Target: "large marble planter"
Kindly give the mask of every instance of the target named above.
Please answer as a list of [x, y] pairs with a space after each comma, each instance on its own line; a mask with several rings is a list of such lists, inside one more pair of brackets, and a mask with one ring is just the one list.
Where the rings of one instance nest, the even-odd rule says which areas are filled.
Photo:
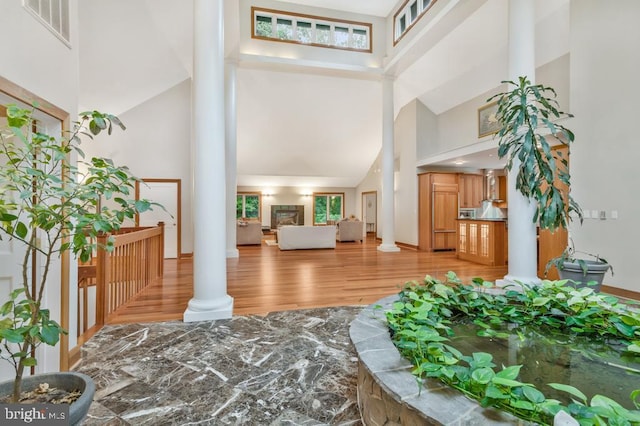
[[[366, 426], [383, 425], [387, 426], [402, 425], [497, 425], [529, 424], [511, 415], [494, 409], [481, 407], [477, 402], [466, 397], [456, 390], [448, 387], [435, 380], [427, 380], [423, 387], [418, 384], [415, 377], [411, 374], [412, 366], [407, 360], [403, 358], [393, 344], [389, 335], [384, 312], [398, 299], [395, 295], [383, 299], [363, 310], [350, 325], [350, 337], [356, 349], [358, 357], [358, 403], [363, 422]], [[374, 309], [375, 305], [380, 305], [383, 309]]]

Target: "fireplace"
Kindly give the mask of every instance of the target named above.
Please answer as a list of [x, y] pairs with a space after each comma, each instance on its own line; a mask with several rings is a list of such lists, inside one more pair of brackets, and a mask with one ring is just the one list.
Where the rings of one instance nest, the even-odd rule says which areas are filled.
[[304, 225], [304, 205], [271, 205], [271, 229], [277, 229], [281, 225]]

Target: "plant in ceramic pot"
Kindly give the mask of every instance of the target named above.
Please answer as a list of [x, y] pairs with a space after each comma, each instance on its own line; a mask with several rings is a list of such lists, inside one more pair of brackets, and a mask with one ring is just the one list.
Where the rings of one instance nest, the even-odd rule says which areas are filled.
[[[63, 252], [70, 252], [83, 261], [88, 260], [96, 248], [97, 236], [120, 228], [124, 221], [152, 207], [150, 201], [129, 199], [135, 187], [136, 179], [126, 167], [118, 167], [108, 158], [93, 158], [87, 161], [79, 147], [82, 137], [90, 138], [104, 131], [111, 135], [113, 126], [125, 128], [117, 117], [95, 111], [83, 113], [66, 137], [57, 137], [39, 131], [31, 110], [9, 105], [7, 109], [7, 124], [0, 131], [0, 238], [13, 240], [17, 247], [22, 248], [21, 279], [16, 288], [0, 306], [0, 356], [11, 364], [15, 371], [10, 400], [16, 402], [20, 398], [25, 370], [37, 364], [35, 349], [42, 344], [57, 345], [62, 333], [66, 333], [43, 305], [44, 290], [51, 279], [52, 265]], [[110, 207], [101, 204], [101, 200], [109, 200]], [[82, 173], [78, 167], [81, 163], [87, 169]], [[112, 241], [103, 249], [112, 250]]]
[[[579, 288], [589, 285], [596, 291], [600, 291], [605, 274], [610, 270], [613, 276], [613, 267], [609, 264], [607, 260], [598, 255], [585, 252], [576, 251], [572, 242], [560, 255], [550, 260], [547, 264], [545, 270], [545, 274], [549, 271], [551, 267], [555, 267], [561, 279], [566, 280], [574, 287]], [[576, 253], [578, 253], [589, 258], [576, 257]]]

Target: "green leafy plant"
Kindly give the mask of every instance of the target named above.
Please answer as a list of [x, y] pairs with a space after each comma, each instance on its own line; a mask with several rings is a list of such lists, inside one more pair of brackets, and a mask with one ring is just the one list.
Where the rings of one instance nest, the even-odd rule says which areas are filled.
[[552, 267], [555, 267], [559, 271], [563, 269], [565, 262], [570, 262], [577, 263], [585, 276], [588, 272], [589, 268], [589, 263], [583, 258], [576, 257], [576, 254], [587, 256], [599, 263], [609, 264], [609, 269], [613, 275], [614, 273], [613, 268], [606, 259], [596, 254], [576, 250], [572, 241], [571, 244], [558, 256], [549, 260], [545, 268], [545, 276]]
[[[507, 325], [525, 325], [557, 331], [559, 337], [567, 334], [615, 339], [625, 346], [627, 354], [640, 356], [640, 311], [635, 307], [620, 303], [617, 298], [596, 293], [590, 288], [576, 289], [565, 285], [567, 281], [543, 281], [540, 286], [523, 286], [523, 292], [510, 290], [503, 294], [492, 295], [482, 290], [493, 285], [480, 279], [474, 280], [474, 285], [463, 285], [453, 273], [449, 273], [445, 283], [428, 276], [421, 282], [408, 282], [399, 295], [399, 299], [385, 315], [395, 345], [404, 356], [411, 360], [415, 367], [413, 373], [420, 378], [435, 378], [477, 400], [484, 406], [492, 406], [512, 413], [519, 417], [542, 424], [551, 424], [553, 418], [560, 410], [565, 411], [585, 425], [625, 424], [640, 425], [640, 411], [626, 409], [604, 396], [596, 395], [589, 401], [577, 388], [563, 384], [548, 384], [553, 388], [571, 395], [573, 402], [567, 406], [547, 397], [533, 385], [519, 380], [521, 366], [504, 366], [498, 371], [491, 355], [480, 351], [466, 356], [449, 343], [453, 333], [451, 326], [454, 322], [470, 319], [480, 327], [479, 335], [495, 338], [508, 337], [503, 330]], [[640, 389], [630, 395], [637, 409]]]
[[514, 166], [518, 168], [515, 186], [525, 197], [535, 200], [537, 207], [533, 219], [541, 228], [553, 230], [560, 227], [566, 228], [573, 212], [582, 220], [582, 211], [578, 204], [574, 201], [569, 192], [565, 194], [558, 182], [570, 189], [570, 177], [567, 160], [559, 151], [556, 158], [551, 144], [561, 144], [569, 147], [575, 137], [571, 131], [556, 121], [561, 118], [573, 116], [559, 110], [554, 89], [541, 85], [534, 85], [525, 77], [520, 77], [518, 82], [502, 81], [513, 88], [492, 97], [487, 102], [497, 100], [498, 106], [496, 116], [502, 126], [498, 133], [499, 140], [498, 153], [500, 158], [507, 157], [507, 169], [511, 170]]
[[[110, 135], [114, 125], [124, 130], [124, 126], [116, 116], [95, 111], [82, 113], [79, 121], [75, 122], [68, 137], [57, 137], [37, 131], [37, 124], [30, 110], [11, 105], [7, 107], [7, 127], [0, 129], [0, 237], [15, 240], [24, 250], [21, 267], [21, 281], [0, 309], [0, 356], [11, 364], [15, 371], [12, 401], [18, 402], [25, 367], [36, 366], [35, 350], [40, 344], [56, 345], [64, 331], [59, 324], [50, 318], [49, 310], [41, 306], [53, 259], [67, 250], [85, 262], [97, 248], [97, 235], [119, 229], [125, 220], [134, 218], [135, 214], [150, 209], [153, 203], [146, 200], [135, 200], [126, 198], [132, 194], [136, 180], [126, 167], [118, 167], [108, 158], [95, 158], [85, 161], [84, 154], [79, 147], [82, 136], [90, 138], [105, 131]], [[30, 264], [34, 258], [42, 264], [38, 271], [33, 271]], [[101, 199], [110, 200], [112, 207], [101, 205]], [[104, 249], [112, 251], [114, 243], [110, 240]], [[78, 155], [78, 165], [70, 160], [73, 155]], [[81, 163], [87, 171], [82, 173], [78, 167]]]

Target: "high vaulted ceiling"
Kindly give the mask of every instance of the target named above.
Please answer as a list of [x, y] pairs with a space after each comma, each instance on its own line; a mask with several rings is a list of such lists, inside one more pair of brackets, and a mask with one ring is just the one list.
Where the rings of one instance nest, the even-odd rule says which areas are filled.
[[[241, 63], [238, 76], [238, 184], [264, 186], [335, 186], [356, 187], [364, 177], [380, 151], [382, 110], [380, 84], [370, 75], [338, 73], [326, 68], [307, 69]], [[83, 0], [79, 3], [80, 21], [80, 108], [90, 107], [121, 114], [164, 92], [191, 77], [193, 36], [193, 2], [189, 0]], [[395, 75], [395, 111], [416, 98], [438, 115], [495, 87], [506, 75], [507, 24], [508, 2], [501, 0], [439, 0], [447, 5], [451, 19], [437, 31], [427, 32], [406, 47], [382, 71]], [[538, 40], [536, 55], [538, 65], [560, 56], [568, 51], [568, 20], [569, 0], [537, 0]], [[281, 10], [289, 3], [384, 17], [394, 14], [397, 0], [284, 0], [277, 5]], [[225, 48], [227, 52], [238, 52], [238, 0], [225, 0]]]

